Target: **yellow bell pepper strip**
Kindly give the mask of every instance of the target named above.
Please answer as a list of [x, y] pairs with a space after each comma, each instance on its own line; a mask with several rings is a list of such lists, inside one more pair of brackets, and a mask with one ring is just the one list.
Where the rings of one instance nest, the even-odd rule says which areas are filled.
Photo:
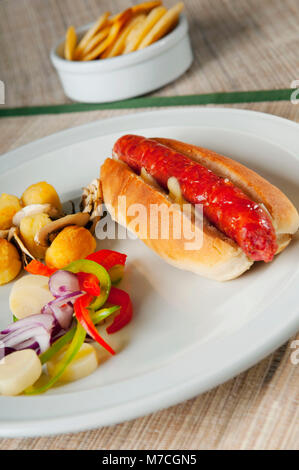
[[80, 272], [94, 274], [97, 278], [99, 282], [100, 290], [100, 294], [92, 302], [89, 306], [92, 310], [98, 310], [106, 301], [108, 297], [110, 291], [111, 285], [111, 280], [109, 274], [105, 268], [94, 261], [85, 259], [74, 261], [64, 268], [66, 270], [72, 272], [76, 274]]
[[74, 336], [71, 342], [69, 347], [61, 360], [56, 366], [55, 373], [46, 383], [40, 387], [35, 387], [34, 385], [26, 389], [24, 392], [26, 395], [30, 395], [39, 394], [43, 393], [53, 386], [59, 379], [67, 367], [75, 357], [79, 351], [81, 347], [84, 342], [86, 336], [86, 332], [84, 328], [78, 322]]
[[77, 298], [74, 305], [75, 315], [78, 321], [89, 335], [97, 342], [103, 347], [111, 354], [114, 355], [115, 351], [107, 344], [99, 334], [93, 323], [90, 313], [87, 307], [90, 306], [90, 302], [93, 296], [86, 294], [81, 297]]
[[109, 269], [108, 272], [110, 276], [112, 284], [115, 285], [119, 283], [122, 279], [124, 274], [124, 266], [119, 264], [118, 264]]
[[132, 303], [130, 297], [128, 293], [116, 287], [112, 286], [110, 292], [108, 299], [108, 303], [117, 304], [121, 306], [119, 314], [115, 318], [113, 322], [107, 329], [107, 333], [110, 334], [117, 332], [131, 321], [133, 314], [133, 308]]

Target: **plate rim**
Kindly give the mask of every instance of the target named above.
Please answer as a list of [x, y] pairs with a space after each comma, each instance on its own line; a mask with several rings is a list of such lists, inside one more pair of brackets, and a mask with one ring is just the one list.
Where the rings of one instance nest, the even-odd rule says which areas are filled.
[[[65, 416], [35, 420], [5, 421], [0, 422], [0, 437], [11, 437], [38, 436], [70, 432], [78, 432], [100, 426], [110, 425], [138, 417], [168, 407], [206, 391], [235, 376], [253, 365], [272, 352], [289, 338], [299, 327], [299, 312], [296, 308], [284, 318], [284, 323], [279, 322], [275, 331], [269, 329], [263, 339], [259, 341], [258, 345], [247, 349], [245, 353], [230, 363], [230, 372], [226, 370], [214, 372], [207, 376], [205, 384], [193, 377], [189, 382], [185, 382], [171, 390], [158, 391], [150, 396], [141, 397], [134, 401], [118, 403], [108, 410], [92, 410], [88, 412], [79, 413], [74, 416]], [[299, 130], [299, 124], [285, 118], [256, 111], [230, 108], [203, 108], [191, 107], [186, 109], [147, 111], [100, 120], [63, 130], [5, 153], [0, 158], [0, 167], [9, 161], [8, 170], [12, 167], [15, 160], [23, 159], [23, 155], [29, 152], [32, 156], [26, 160], [31, 161], [45, 147], [40, 156], [62, 147], [61, 142], [75, 136], [73, 143], [83, 142], [92, 138], [86, 130], [92, 134], [95, 130], [99, 131], [103, 127], [108, 127], [115, 124], [116, 130], [97, 134], [102, 136], [120, 132], [118, 125], [124, 120], [131, 122], [138, 120], [138, 124], [135, 129], [147, 127], [142, 124], [142, 118], [151, 116], [154, 121], [155, 116], [167, 116], [177, 111], [181, 114], [222, 113], [254, 117], [275, 121], [286, 126]], [[54, 395], [40, 397], [0, 397], [0, 401], [13, 404], [13, 400], [22, 400], [27, 402], [38, 399], [50, 402]], [[263, 318], [253, 318], [250, 323], [256, 333], [255, 324], [265, 318], [269, 318], [268, 310], [272, 308], [272, 303], [263, 310]], [[241, 332], [239, 330], [225, 339], [231, 339]], [[183, 351], [180, 356], [182, 361], [189, 351]], [[70, 393], [84, 395], [87, 391], [70, 392]], [[292, 285], [296, 286], [297, 275], [292, 281]], [[155, 125], [150, 127], [160, 127], [155, 119]], [[143, 375], [152, 375], [147, 370]], [[157, 368], [154, 373], [162, 369]], [[128, 378], [127, 383], [132, 381]], [[83, 134], [87, 135], [82, 138]]]
[[[4, 158], [10, 160], [15, 156], [20, 157], [23, 152], [30, 148], [36, 151], [40, 145], [51, 144], [54, 138], [63, 139], [72, 135], [74, 139], [73, 143], [78, 143], [92, 138], [87, 136], [82, 138], [77, 130], [83, 131], [95, 128], [102, 124], [109, 126], [112, 123], [116, 123], [125, 119], [129, 121], [134, 120], [137, 116], [141, 119], [155, 114], [161, 116], [172, 116], [175, 111], [179, 111], [180, 114], [199, 113], [203, 112], [209, 114], [219, 113], [219, 114], [228, 112], [232, 114], [244, 116], [246, 115], [262, 119], [271, 120], [274, 122], [280, 123], [293, 128], [299, 131], [299, 123], [293, 121], [289, 119], [268, 113], [246, 109], [218, 107], [199, 108], [196, 104], [185, 108], [176, 107], [169, 109], [163, 109], [144, 111], [134, 110], [135, 112], [131, 114], [126, 114], [119, 116], [115, 116], [107, 118], [99, 119], [86, 123], [64, 129], [27, 143], [23, 145], [19, 146], [0, 155], [0, 168]], [[47, 153], [61, 147], [53, 143]], [[101, 135], [108, 135], [112, 132], [107, 133], [102, 133]]]

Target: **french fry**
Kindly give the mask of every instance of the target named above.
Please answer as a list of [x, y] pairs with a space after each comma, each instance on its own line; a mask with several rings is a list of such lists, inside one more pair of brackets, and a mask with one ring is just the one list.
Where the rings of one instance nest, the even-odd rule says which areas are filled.
[[117, 37], [118, 34], [122, 27], [132, 16], [132, 12], [131, 10], [127, 10], [119, 19], [119, 20], [114, 23], [113, 24], [110, 30], [108, 37], [103, 41], [87, 55], [83, 57], [82, 61], [89, 61], [94, 59], [101, 55], [114, 41]]
[[130, 52], [131, 44], [131, 43], [135, 42], [136, 38], [138, 37], [141, 30], [146, 20], [146, 16], [145, 14], [142, 14], [138, 15], [138, 21], [135, 25], [133, 29], [132, 29], [127, 37], [125, 47], [122, 54], [126, 54]]
[[153, 9], [161, 5], [162, 2], [158, 0], [156, 1], [151, 1], [143, 2], [143, 3], [132, 6], [133, 13], [148, 12]]
[[80, 41], [75, 51], [75, 58], [79, 58], [83, 51], [86, 47], [91, 39], [108, 23], [108, 19], [110, 14], [110, 12], [104, 12], [98, 19], [95, 23], [85, 34]]
[[152, 29], [156, 23], [160, 20], [161, 17], [167, 13], [167, 9], [162, 6], [158, 6], [150, 11], [145, 20], [141, 25], [134, 37], [130, 42], [128, 38], [128, 43], [126, 47], [126, 53], [132, 52], [136, 50], [141, 42]]
[[159, 39], [165, 35], [170, 29], [174, 27], [178, 20], [180, 14], [184, 7], [183, 2], [180, 2], [168, 10], [166, 14], [162, 16], [158, 22], [154, 26], [150, 32], [146, 35], [139, 45], [138, 50], [143, 49]]
[[70, 60], [89, 61], [97, 58], [100, 59], [110, 58], [145, 48], [162, 37], [174, 27], [184, 6], [183, 2], [179, 2], [173, 7], [168, 10], [163, 6], [161, 0], [155, 0], [151, 1], [146, 1], [128, 8], [111, 17], [108, 11], [102, 14], [88, 31], [84, 35], [78, 44], [76, 32], [73, 26], [69, 27], [66, 34], [66, 38], [64, 48], [65, 59]]
[[118, 20], [126, 11], [130, 10], [133, 14], [146, 13], [158, 6], [162, 4], [161, 0], [156, 0], [154, 1], [149, 1], [141, 3], [142, 4], [135, 5], [115, 15], [111, 18], [111, 21], [114, 22]]
[[116, 38], [115, 42], [111, 44], [101, 56], [101, 59], [114, 57], [119, 55], [123, 52], [126, 42], [126, 40], [128, 36], [131, 31], [136, 25], [140, 21], [140, 17], [145, 18], [145, 15], [138, 15], [134, 17], [124, 26], [124, 27], [120, 33], [119, 37]]
[[109, 35], [111, 28], [111, 26], [106, 26], [106, 27], [99, 31], [90, 41], [82, 51], [79, 56], [79, 60], [81, 60], [96, 47]]
[[131, 16], [133, 15], [133, 11], [131, 7], [120, 12], [112, 17], [111, 16], [111, 20], [113, 23], [116, 22], [124, 16], [124, 15], [129, 14]]
[[73, 26], [70, 26], [67, 31], [66, 36], [66, 38], [64, 48], [64, 55], [65, 59], [69, 60], [73, 60], [74, 56], [74, 53], [77, 41], [77, 37], [75, 29]]

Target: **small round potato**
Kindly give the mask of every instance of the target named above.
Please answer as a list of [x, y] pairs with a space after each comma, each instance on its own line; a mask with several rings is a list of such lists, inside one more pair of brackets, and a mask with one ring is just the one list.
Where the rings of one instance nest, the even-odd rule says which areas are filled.
[[26, 349], [22, 350], [16, 351], [6, 356], [0, 365], [0, 395], [14, 396], [20, 394], [28, 387], [34, 384], [39, 378], [42, 372], [42, 365], [35, 351], [31, 349]]
[[[74, 381], [85, 377], [91, 374], [98, 368], [98, 364], [96, 351], [91, 344], [83, 343], [80, 349], [70, 364], [66, 368], [62, 375], [60, 376], [59, 381], [65, 383]], [[57, 364], [62, 360], [66, 352], [67, 347], [65, 347], [61, 350], [47, 362], [47, 370], [50, 376], [54, 376], [56, 372], [56, 368]]]
[[96, 247], [96, 240], [86, 228], [73, 225], [64, 228], [57, 236], [47, 250], [45, 259], [48, 266], [52, 268], [61, 269], [63, 268], [73, 261], [84, 258], [95, 251]]
[[16, 196], [3, 193], [0, 197], [0, 230], [4, 230], [9, 229], [12, 225], [12, 220], [15, 213], [22, 209], [22, 208], [21, 204], [19, 200]]
[[6, 284], [15, 278], [19, 273], [21, 269], [22, 265], [19, 254], [15, 246], [11, 243], [4, 239], [0, 239], [0, 285]]
[[34, 184], [33, 184], [27, 188], [24, 192], [22, 196], [22, 201], [25, 206], [33, 204], [43, 204], [48, 203], [57, 208], [61, 213], [62, 209], [60, 200], [58, 194], [53, 186], [46, 182], [39, 182]]
[[9, 297], [9, 306], [11, 311], [15, 318], [20, 319], [36, 314], [41, 313], [42, 307], [55, 298], [51, 293], [48, 285], [49, 281], [48, 277], [40, 275], [33, 275], [29, 274], [20, 278], [13, 284]]

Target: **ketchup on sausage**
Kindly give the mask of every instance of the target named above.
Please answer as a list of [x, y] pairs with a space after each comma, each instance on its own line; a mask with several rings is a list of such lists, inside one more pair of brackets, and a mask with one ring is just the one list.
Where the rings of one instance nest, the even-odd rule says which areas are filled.
[[210, 170], [200, 164], [162, 144], [150, 139], [134, 135], [126, 135], [117, 140], [112, 152], [121, 160], [127, 163], [138, 174], [143, 167], [163, 188], [167, 188], [167, 182], [170, 177], [175, 177], [179, 182], [182, 194], [187, 201], [193, 204], [203, 204], [203, 215], [215, 226], [239, 245], [249, 258], [255, 261], [261, 260], [268, 262], [272, 260], [277, 249], [275, 231], [270, 217], [262, 207], [250, 199], [237, 187], [226, 178], [219, 177]]

